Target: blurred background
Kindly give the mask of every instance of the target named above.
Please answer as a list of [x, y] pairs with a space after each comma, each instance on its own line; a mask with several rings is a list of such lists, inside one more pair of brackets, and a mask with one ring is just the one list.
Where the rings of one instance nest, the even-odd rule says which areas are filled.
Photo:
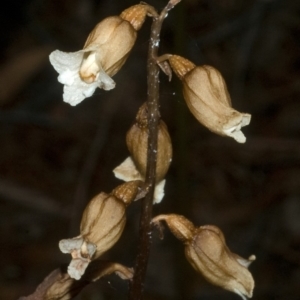
[[[300, 299], [300, 89], [300, 2], [291, 0], [184, 0], [170, 13], [163, 26], [160, 53], [174, 53], [187, 57], [195, 63], [212, 65], [221, 71], [228, 85], [234, 108], [252, 114], [251, 124], [242, 130], [248, 138], [246, 144], [238, 144], [232, 139], [216, 136], [200, 125], [189, 112], [182, 97], [180, 82], [175, 76], [171, 83], [161, 74], [161, 99], [162, 118], [167, 123], [173, 143], [174, 153], [173, 161], [167, 177], [166, 194], [162, 203], [154, 207], [154, 214], [175, 213], [184, 215], [197, 225], [215, 224], [222, 229], [231, 250], [246, 258], [254, 253], [258, 258], [250, 268], [256, 282], [253, 299]], [[55, 49], [72, 52], [81, 49], [88, 34], [99, 21], [107, 16], [116, 15], [126, 8], [137, 3], [131, 0], [116, 1], [78, 0], [21, 0], [8, 2], [1, 8], [0, 109], [0, 291], [1, 299], [10, 300], [33, 293], [37, 285], [54, 269], [70, 260], [70, 256], [62, 254], [58, 248], [58, 240], [78, 235], [81, 214], [87, 202], [100, 191], [109, 192], [121, 182], [113, 176], [112, 170], [128, 156], [124, 136], [134, 120], [138, 108], [146, 99], [146, 58], [151, 21], [147, 20], [140, 32], [135, 46], [126, 64], [114, 78], [117, 84], [114, 90], [107, 92], [97, 89], [95, 95], [74, 108], [62, 101], [62, 86], [57, 80], [57, 74], [49, 63], [48, 54]], [[152, 248], [145, 290], [145, 299], [168, 300], [224, 299], [233, 300], [239, 297], [207, 283], [185, 260], [182, 244], [165, 229], [164, 240], [160, 240], [158, 232], [154, 231]], [[122, 239], [103, 257], [132, 267], [135, 261], [140, 203], [134, 203], [128, 209], [128, 221]], [[112, 274], [87, 287], [77, 299], [126, 299], [128, 284]], [[150, 0], [150, 4], [161, 10], [168, 1]]]

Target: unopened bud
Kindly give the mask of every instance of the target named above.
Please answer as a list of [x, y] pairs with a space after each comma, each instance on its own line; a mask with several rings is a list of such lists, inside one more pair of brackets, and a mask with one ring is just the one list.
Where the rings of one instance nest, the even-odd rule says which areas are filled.
[[231, 101], [224, 79], [218, 70], [211, 66], [196, 66], [185, 58], [175, 55], [169, 57], [170, 64], [173, 70], [182, 81], [183, 85], [183, 96], [191, 112], [196, 118], [201, 123], [210, 130], [215, 133], [224, 136], [228, 136], [233, 138], [240, 143], [244, 143], [246, 139], [241, 130], [242, 127], [247, 125], [250, 123], [251, 115], [246, 113], [241, 113], [235, 110], [231, 106]]
[[225, 242], [225, 238], [222, 232], [218, 227], [210, 225], [195, 228], [190, 221], [182, 216], [171, 214], [173, 215], [159, 215], [152, 220], [153, 224], [158, 225], [160, 221], [165, 221], [173, 234], [185, 243], [185, 254], [188, 260], [195, 270], [203, 275], [206, 280], [213, 284], [235, 293], [244, 299], [252, 297], [254, 285], [254, 281], [252, 276], [247, 267], [256, 259], [254, 255], [250, 256], [249, 259], [245, 259], [230, 251]]

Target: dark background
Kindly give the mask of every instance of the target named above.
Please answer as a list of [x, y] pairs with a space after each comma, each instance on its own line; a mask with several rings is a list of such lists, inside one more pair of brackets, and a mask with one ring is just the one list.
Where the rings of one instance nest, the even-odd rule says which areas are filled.
[[[300, 139], [300, 2], [292, 0], [221, 0], [185, 0], [170, 12], [163, 26], [160, 53], [175, 53], [187, 57], [197, 64], [210, 64], [219, 69], [225, 77], [235, 109], [253, 114], [251, 124], [242, 130], [248, 138], [246, 144], [238, 144], [232, 139], [216, 136], [200, 125], [188, 111], [181, 94], [179, 80], [174, 77], [171, 83], [161, 74], [161, 97], [162, 117], [169, 127], [174, 149], [173, 161], [167, 177], [166, 194], [163, 202], [155, 207], [154, 213], [182, 213], [197, 225], [214, 224], [223, 229], [230, 250], [245, 257], [255, 253], [257, 259], [250, 268], [256, 283], [253, 299], [300, 299]], [[57, 75], [47, 59], [51, 50], [76, 51], [82, 47], [89, 32], [104, 17], [118, 14], [136, 1], [59, 0], [25, 0], [19, 1], [8, 1], [1, 7], [0, 112], [0, 298], [8, 300], [30, 294], [46, 275], [71, 258], [59, 252], [57, 244], [60, 239], [76, 236], [79, 232], [80, 215], [88, 200], [101, 191], [109, 192], [121, 182], [113, 177], [112, 170], [129, 155], [125, 145], [125, 134], [134, 120], [137, 109], [146, 99], [146, 61], [150, 24], [148, 19], [140, 32], [136, 44], [126, 64], [114, 78], [117, 84], [116, 89], [108, 92], [97, 89], [95, 95], [74, 108], [62, 101], [62, 85], [57, 82]], [[145, 299], [184, 300], [207, 299], [239, 299], [238, 296], [206, 283], [185, 260], [182, 244], [165, 229], [165, 239], [161, 241], [158, 232], [154, 233], [146, 286]], [[128, 210], [128, 221], [122, 239], [103, 257], [131, 266], [135, 263], [140, 203], [134, 203]], [[126, 299], [127, 284], [112, 274], [86, 289], [78, 299]], [[161, 10], [166, 1], [154, 0], [148, 3]]]

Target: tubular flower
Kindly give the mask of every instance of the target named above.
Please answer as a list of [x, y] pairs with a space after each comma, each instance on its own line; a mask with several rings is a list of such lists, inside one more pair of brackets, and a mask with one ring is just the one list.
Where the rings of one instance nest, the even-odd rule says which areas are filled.
[[[126, 139], [127, 147], [131, 156], [126, 159], [123, 163], [114, 169], [114, 173], [116, 177], [124, 181], [137, 180], [145, 180], [147, 161], [148, 137], [149, 133], [147, 115], [147, 106], [145, 102], [139, 109], [136, 117], [136, 121], [132, 126], [127, 133]], [[158, 126], [157, 158], [156, 169], [156, 185], [154, 193], [154, 203], [159, 203], [162, 199], [164, 195], [165, 176], [169, 168], [172, 158], [172, 148], [171, 139], [166, 124], [160, 119]]]
[[83, 213], [80, 226], [80, 236], [73, 238], [60, 240], [59, 245], [60, 250], [64, 253], [70, 253], [72, 257], [71, 263], [69, 264], [68, 271], [69, 276], [77, 280], [81, 278], [90, 262], [100, 257], [105, 252], [111, 248], [118, 240], [122, 233], [126, 222], [126, 218], [125, 211], [127, 206], [133, 201], [138, 199], [141, 191], [142, 181], [131, 181], [119, 186], [109, 194], [101, 193], [93, 198], [88, 204]]
[[[138, 112], [136, 118], [136, 122], [132, 126], [127, 133], [126, 139], [126, 143], [133, 160], [143, 177], [146, 175], [147, 159], [148, 138], [149, 134], [147, 114], [148, 114], [146, 102], [140, 108]], [[172, 158], [172, 147], [171, 140], [166, 124], [160, 119], [158, 126], [157, 158], [156, 171], [156, 181], [159, 182], [164, 178], [169, 168]]]
[[226, 244], [224, 235], [218, 227], [211, 225], [196, 227], [188, 220], [184, 217], [179, 215], [171, 214], [169, 215], [159, 215], [151, 221], [158, 226], [160, 221], [165, 221], [173, 234], [185, 244], [185, 254], [187, 259], [195, 270], [203, 275], [206, 280], [213, 284], [235, 293], [244, 299], [252, 297], [254, 285], [254, 281], [252, 276], [248, 269], [249, 265], [255, 260], [255, 256], [251, 255], [247, 260], [230, 251]]
[[240, 129], [249, 124], [251, 119], [251, 115], [246, 113], [240, 113], [231, 107], [231, 100], [224, 79], [218, 70], [211, 66], [196, 66], [191, 62], [184, 58], [176, 55], [171, 55], [169, 58], [170, 65], [175, 73], [181, 80], [183, 84], [183, 95], [189, 109], [196, 119], [211, 131], [222, 136], [228, 136], [234, 138], [237, 142], [242, 143], [246, 142], [246, 138]]
[[57, 50], [50, 54], [50, 61], [54, 68], [59, 74], [58, 81], [64, 85], [63, 101], [75, 106], [86, 98], [92, 96], [97, 87], [107, 90], [112, 90], [115, 86], [115, 82], [111, 77], [118, 72], [125, 62], [135, 42], [137, 34], [137, 30], [142, 26], [147, 14], [151, 13], [153, 7], [143, 4], [133, 6], [122, 12], [120, 16], [115, 16], [109, 17], [98, 23], [88, 37], [83, 49], [72, 53], [67, 53]]

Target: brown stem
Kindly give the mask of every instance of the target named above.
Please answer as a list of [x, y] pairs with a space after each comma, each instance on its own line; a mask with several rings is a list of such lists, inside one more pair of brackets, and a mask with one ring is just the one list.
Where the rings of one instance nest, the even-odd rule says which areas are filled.
[[166, 7], [165, 7], [157, 18], [153, 17], [153, 22], [151, 28], [150, 40], [148, 52], [147, 71], [148, 96], [147, 100], [148, 114], [148, 125], [149, 131], [147, 157], [147, 166], [145, 184], [148, 188], [148, 192], [142, 203], [142, 210], [140, 220], [139, 241], [137, 258], [136, 259], [134, 276], [130, 286], [129, 295], [128, 300], [139, 300], [143, 298], [144, 283], [147, 267], [150, 252], [151, 238], [151, 225], [153, 200], [156, 178], [157, 145], [158, 129], [158, 123], [160, 118], [159, 105], [159, 76], [160, 70], [157, 64], [157, 56], [160, 39], [160, 35], [162, 24], [168, 13], [181, 0], [170, 0]]

